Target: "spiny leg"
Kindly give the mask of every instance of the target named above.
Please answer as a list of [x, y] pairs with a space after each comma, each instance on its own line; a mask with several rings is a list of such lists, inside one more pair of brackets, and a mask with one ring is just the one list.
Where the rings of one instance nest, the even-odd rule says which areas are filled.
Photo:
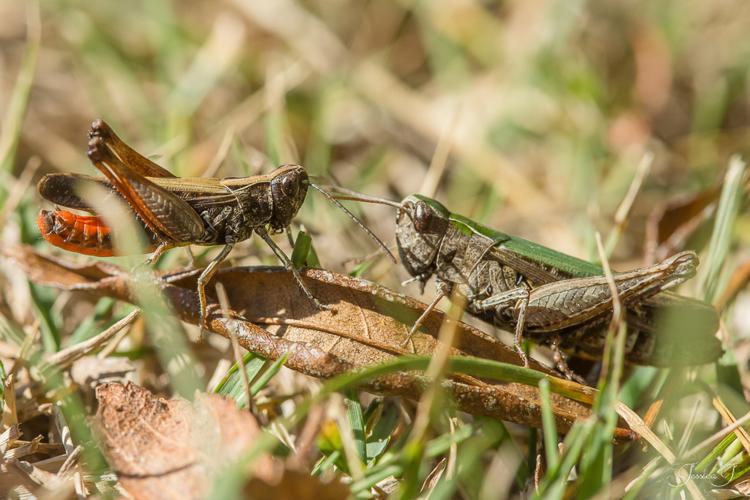
[[133, 272], [136, 273], [141, 272], [142, 269], [156, 263], [161, 256], [167, 251], [176, 246], [171, 242], [161, 242], [156, 248], [143, 262], [139, 264], [134, 267]]
[[518, 314], [514, 336], [514, 347], [522, 360], [525, 367], [529, 367], [528, 357], [521, 344], [523, 340], [523, 333], [525, 324], [527, 305], [528, 307], [528, 293], [525, 298], [520, 299], [517, 304]]
[[155, 264], [162, 255], [167, 251], [175, 247], [174, 243], [168, 242], [161, 242], [157, 247], [152, 253], [145, 261], [146, 265], [150, 265]]
[[411, 328], [407, 335], [407, 337], [402, 344], [403, 346], [410, 342], [413, 336], [421, 325], [425, 319], [435, 308], [442, 298], [447, 295], [447, 291], [439, 288], [439, 293], [431, 303], [427, 307], [423, 312], [417, 319]]
[[264, 228], [256, 228], [255, 230], [261, 237], [271, 248], [274, 253], [283, 264], [285, 268], [292, 272], [293, 276], [301, 289], [306, 296], [318, 309], [325, 310], [330, 310], [331, 306], [323, 304], [316, 298], [313, 295], [304, 283], [300, 274], [288, 256], [276, 244]]
[[227, 243], [220, 252], [208, 265], [201, 273], [197, 280], [197, 289], [199, 297], [200, 310], [199, 313], [199, 325], [201, 329], [209, 329], [206, 322], [207, 310], [206, 285], [208, 284], [215, 274], [218, 266], [227, 256], [231, 251], [235, 243]]
[[475, 301], [474, 307], [481, 310], [492, 310], [499, 316], [503, 311], [509, 307], [515, 307], [519, 313], [516, 322], [514, 337], [514, 347], [522, 361], [525, 368], [529, 366], [528, 358], [525, 352], [521, 346], [526, 317], [526, 312], [529, 301], [529, 290], [523, 287], [520, 287], [498, 293], [486, 299]]

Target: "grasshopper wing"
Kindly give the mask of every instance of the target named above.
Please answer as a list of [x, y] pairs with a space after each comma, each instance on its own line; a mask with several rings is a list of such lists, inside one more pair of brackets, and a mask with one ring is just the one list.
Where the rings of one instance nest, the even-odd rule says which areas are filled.
[[108, 179], [150, 230], [176, 243], [198, 243], [204, 232], [204, 224], [202, 219], [188, 203], [148, 179], [123, 162], [107, 145], [102, 137], [96, 136], [89, 141], [88, 156], [92, 162]]
[[45, 175], [38, 183], [37, 188], [40, 195], [45, 199], [61, 206], [93, 213], [93, 208], [76, 194], [78, 190], [87, 185], [97, 185], [108, 189], [114, 191], [114, 188], [108, 179], [80, 174], [69, 174], [56, 173]]

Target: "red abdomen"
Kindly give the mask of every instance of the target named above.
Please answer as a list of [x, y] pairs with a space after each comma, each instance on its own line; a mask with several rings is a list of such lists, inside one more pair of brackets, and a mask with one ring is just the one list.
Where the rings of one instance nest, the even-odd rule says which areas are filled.
[[114, 255], [110, 233], [110, 229], [99, 216], [81, 215], [58, 209], [54, 211], [41, 210], [37, 219], [37, 224], [43, 237], [52, 244], [63, 249], [83, 254], [105, 257]]

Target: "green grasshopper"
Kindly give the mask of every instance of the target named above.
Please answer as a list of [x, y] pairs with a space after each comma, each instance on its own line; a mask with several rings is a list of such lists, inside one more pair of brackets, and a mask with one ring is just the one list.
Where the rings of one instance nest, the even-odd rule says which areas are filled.
[[[357, 196], [339, 189], [342, 199], [385, 203], [398, 208], [396, 238], [402, 264], [422, 287], [435, 275], [438, 294], [430, 309], [443, 297], [456, 291], [467, 297], [467, 312], [503, 329], [515, 332], [515, 347], [526, 364], [527, 360], [521, 345], [523, 336], [552, 348], [558, 368], [571, 377], [561, 350], [583, 358], [595, 359], [601, 357], [614, 302], [601, 266], [562, 253], [530, 241], [491, 229], [450, 211], [436, 200], [419, 195], [412, 195], [397, 203], [372, 197]], [[720, 342], [713, 334], [718, 330], [718, 315], [710, 304], [664, 291], [694, 277], [699, 258], [690, 251], [679, 253], [653, 266], [613, 274], [619, 300], [623, 304], [628, 328], [625, 357], [628, 362], [660, 366], [702, 364], [716, 360], [721, 354]], [[659, 317], [663, 312], [679, 320], [680, 339], [666, 338], [658, 333]], [[411, 332], [419, 326], [420, 317]]]

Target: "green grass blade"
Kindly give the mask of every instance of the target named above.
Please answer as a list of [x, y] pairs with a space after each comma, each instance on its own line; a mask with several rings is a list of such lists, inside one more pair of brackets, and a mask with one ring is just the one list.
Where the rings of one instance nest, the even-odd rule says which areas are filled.
[[734, 156], [730, 160], [718, 206], [715, 222], [709, 245], [708, 254], [704, 263], [699, 283], [705, 300], [712, 303], [720, 291], [719, 287], [722, 270], [727, 259], [729, 249], [733, 239], [733, 230], [736, 218], [742, 202], [746, 177], [746, 164], [739, 156]]
[[359, 400], [357, 391], [349, 389], [346, 393], [344, 402], [347, 410], [347, 415], [354, 439], [356, 449], [361, 462], [366, 464], [368, 461], [366, 446], [366, 440], [365, 421], [362, 408]]
[[248, 372], [248, 379], [252, 380], [257, 376], [257, 380], [251, 384], [251, 395], [255, 395], [262, 390], [279, 371], [286, 361], [288, 357], [288, 353], [286, 353], [272, 363], [258, 376], [254, 374], [252, 378]]
[[27, 43], [26, 48], [7, 111], [4, 118], [0, 143], [0, 171], [10, 172], [14, 169], [16, 152], [21, 135], [23, 123], [36, 70], [41, 38], [40, 32], [39, 5], [35, 2], [27, 2]]
[[545, 455], [548, 468], [552, 468], [557, 466], [559, 461], [558, 452], [558, 436], [550, 399], [550, 394], [549, 381], [545, 379], [539, 382], [540, 397], [542, 413], [544, 443], [545, 449]]

